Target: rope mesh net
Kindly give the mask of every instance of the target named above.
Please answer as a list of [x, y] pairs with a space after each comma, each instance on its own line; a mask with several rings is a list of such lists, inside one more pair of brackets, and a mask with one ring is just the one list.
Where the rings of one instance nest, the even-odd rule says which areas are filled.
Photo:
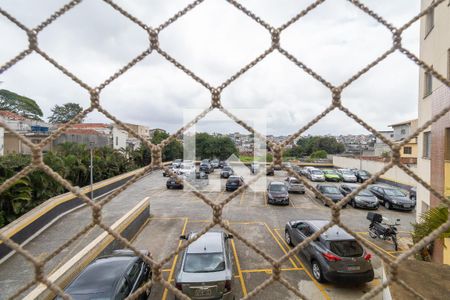
[[[101, 228], [152, 266], [153, 278], [127, 299], [135, 299], [153, 285], [159, 283], [181, 299], [190, 299], [162, 277], [162, 267], [202, 235], [215, 226], [220, 226], [264, 258], [272, 267], [271, 276], [247, 294], [244, 299], [251, 298], [273, 283], [278, 282], [301, 299], [308, 299], [298, 288], [290, 284], [281, 274], [281, 264], [290, 258], [333, 225], [338, 225], [378, 256], [387, 267], [387, 280], [363, 295], [361, 299], [369, 299], [374, 297], [390, 284], [397, 283], [420, 299], [424, 299], [420, 292], [405, 283], [397, 273], [399, 264], [436, 239], [444, 231], [450, 227], [450, 219], [422, 240], [395, 258], [387, 255], [363, 239], [341, 221], [340, 209], [354, 196], [374, 182], [390, 169], [397, 166], [429, 191], [443, 203], [449, 205], [450, 201], [402, 163], [400, 159], [400, 149], [428, 127], [450, 111], [450, 104], [417, 129], [401, 142], [395, 143], [384, 136], [342, 104], [341, 97], [343, 90], [382, 61], [395, 52], [400, 52], [418, 66], [446, 86], [450, 88], [450, 80], [440, 74], [431, 66], [417, 57], [402, 45], [402, 33], [445, 0], [437, 0], [399, 28], [394, 26], [366, 5], [357, 0], [347, 1], [388, 29], [392, 35], [392, 46], [382, 54], [340, 85], [333, 85], [281, 46], [280, 37], [284, 30], [305, 16], [327, 0], [315, 1], [279, 27], [273, 27], [237, 1], [225, 0], [232, 6], [267, 30], [271, 38], [271, 46], [233, 75], [217, 86], [213, 86], [174, 58], [159, 45], [159, 33], [204, 2], [200, 0], [192, 2], [159, 26], [151, 27], [111, 0], [102, 0], [147, 33], [149, 41], [148, 48], [118, 70], [97, 87], [89, 86], [39, 47], [38, 37], [41, 32], [60, 17], [82, 2], [82, 0], [72, 0], [56, 11], [44, 21], [34, 28], [28, 28], [12, 15], [0, 7], [0, 13], [24, 32], [28, 37], [28, 47], [0, 67], [0, 75], [4, 73], [33, 52], [39, 55], [90, 94], [90, 106], [67, 123], [60, 127], [37, 145], [12, 129], [4, 122], [0, 120], [0, 126], [10, 132], [31, 149], [32, 161], [29, 165], [0, 185], [0, 194], [11, 187], [14, 183], [34, 170], [39, 169], [43, 171], [72, 193], [81, 199], [90, 207], [93, 221], [51, 253], [43, 257], [36, 258], [21, 246], [0, 233], [0, 240], [27, 260], [34, 266], [35, 278], [9, 298], [15, 298], [28, 289], [38, 283], [44, 284], [47, 289], [65, 299], [72, 299], [60, 287], [48, 279], [44, 271], [45, 264], [92, 228], [97, 227]], [[183, 244], [160, 261], [145, 255], [133, 246], [128, 240], [112, 229], [102, 221], [102, 208], [114, 198], [142, 177], [155, 170], [162, 169], [173, 176], [177, 176], [162, 163], [162, 151], [168, 144], [186, 131], [213, 110], [219, 110], [258, 138], [266, 139], [263, 135], [228, 110], [221, 104], [221, 92], [242, 75], [275, 51], [279, 53], [320, 83], [330, 91], [330, 104], [325, 110], [281, 143], [267, 141], [267, 145], [273, 153], [273, 161], [269, 167], [280, 167], [296, 178], [315, 194], [329, 205], [331, 214], [329, 224], [318, 231], [277, 259], [272, 257], [232, 228], [222, 218], [223, 209], [229, 202], [262, 176], [262, 172], [218, 203], [185, 181], [183, 183], [190, 187], [192, 193], [212, 209], [212, 220], [192, 239]], [[340, 110], [390, 147], [392, 151], [390, 162], [382, 169], [337, 203], [321, 195], [316, 188], [307, 182], [289, 167], [282, 164], [283, 149], [333, 110]], [[211, 104], [197, 116], [158, 145], [151, 143], [105, 109], [101, 104], [101, 93], [107, 86], [149, 55], [159, 55], [197, 82], [211, 93]], [[100, 201], [94, 202], [60, 175], [44, 163], [42, 149], [91, 112], [97, 110], [139, 140], [151, 150], [152, 162], [136, 174], [125, 184]]]

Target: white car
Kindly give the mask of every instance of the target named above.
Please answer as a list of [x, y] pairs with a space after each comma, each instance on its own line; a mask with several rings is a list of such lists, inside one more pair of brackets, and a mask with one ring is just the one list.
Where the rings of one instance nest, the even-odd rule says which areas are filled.
[[186, 175], [186, 176], [190, 175], [195, 174], [196, 168], [195, 170], [195, 165], [192, 163], [188, 163], [184, 162], [182, 163], [181, 163], [180, 167], [177, 172], [178, 174], [182, 175]]
[[354, 172], [348, 169], [339, 169], [337, 171], [339, 175], [344, 182], [350, 182], [354, 183], [357, 182], [357, 178], [354, 173]]
[[284, 180], [286, 181], [286, 185], [288, 189], [288, 192], [292, 192], [304, 194], [305, 192], [305, 187], [297, 178], [293, 177], [288, 177]]
[[312, 181], [318, 181], [322, 182], [325, 181], [325, 177], [323, 171], [319, 169], [315, 168], [308, 170], [308, 178]]

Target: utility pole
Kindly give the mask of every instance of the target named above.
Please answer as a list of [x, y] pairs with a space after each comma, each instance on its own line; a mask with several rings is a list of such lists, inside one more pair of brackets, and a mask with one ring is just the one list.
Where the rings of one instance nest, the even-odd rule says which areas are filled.
[[89, 143], [90, 147], [90, 196], [91, 200], [94, 200], [93, 189], [93, 149], [94, 143], [92, 142]]

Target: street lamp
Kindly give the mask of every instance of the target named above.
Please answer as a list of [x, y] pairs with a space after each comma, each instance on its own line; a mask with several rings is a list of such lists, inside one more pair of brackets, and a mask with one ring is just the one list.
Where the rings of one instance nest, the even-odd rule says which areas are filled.
[[90, 142], [89, 144], [90, 152], [90, 196], [91, 200], [94, 200], [93, 191], [93, 152], [94, 142]]

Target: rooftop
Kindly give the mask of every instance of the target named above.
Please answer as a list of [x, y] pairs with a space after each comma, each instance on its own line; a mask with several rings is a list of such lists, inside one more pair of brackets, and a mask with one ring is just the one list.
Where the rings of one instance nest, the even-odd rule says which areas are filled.
[[9, 111], [1, 110], [0, 111], [0, 116], [10, 120], [26, 120], [26, 118], [15, 113]]

